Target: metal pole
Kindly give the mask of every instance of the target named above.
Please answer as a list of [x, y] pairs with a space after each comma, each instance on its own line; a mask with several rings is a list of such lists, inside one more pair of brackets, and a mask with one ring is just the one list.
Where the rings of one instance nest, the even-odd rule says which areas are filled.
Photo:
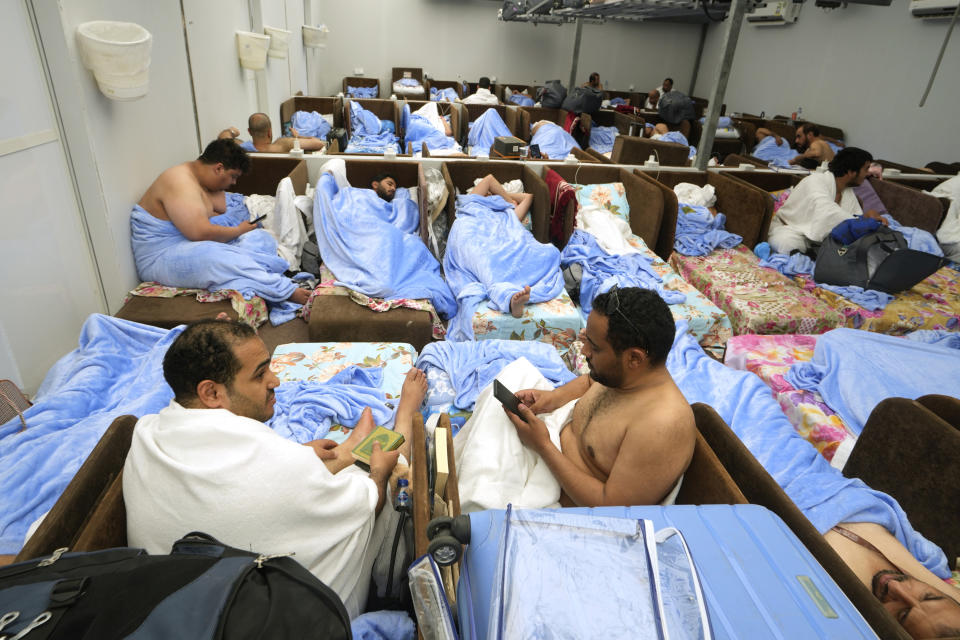
[[724, 39], [720, 68], [716, 83], [710, 97], [709, 108], [702, 134], [697, 150], [697, 160], [696, 167], [701, 171], [706, 170], [710, 157], [718, 120], [727, 85], [741, 27], [749, 0], [733, 0], [727, 19], [727, 32]]
[[923, 95], [918, 106], [923, 107], [929, 94], [938, 71], [946, 48], [952, 34], [954, 26], [957, 22], [958, 16], [960, 16], [960, 4], [958, 4], [949, 26], [934, 67]]
[[574, 44], [573, 54], [568, 91], [571, 91], [576, 85], [578, 62], [580, 49], [582, 29], [583, 23], [582, 18], [577, 18], [576, 23], [576, 30]]
[[703, 53], [705, 42], [707, 36], [709, 23], [704, 23], [702, 26], [700, 35], [698, 48], [694, 64], [691, 81], [689, 85], [688, 95], [692, 96], [694, 95]]

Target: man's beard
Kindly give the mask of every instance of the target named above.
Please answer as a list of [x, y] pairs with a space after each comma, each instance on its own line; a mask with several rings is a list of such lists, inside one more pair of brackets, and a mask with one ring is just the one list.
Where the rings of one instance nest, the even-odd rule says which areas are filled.
[[388, 202], [391, 202], [395, 194], [396, 193], [390, 193], [386, 191], [378, 188], [376, 192], [379, 197]]

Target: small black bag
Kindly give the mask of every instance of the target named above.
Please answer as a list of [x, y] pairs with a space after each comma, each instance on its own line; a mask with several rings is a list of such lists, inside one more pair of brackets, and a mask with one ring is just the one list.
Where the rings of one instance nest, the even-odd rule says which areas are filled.
[[0, 568], [0, 614], [20, 612], [1, 632], [11, 637], [33, 623], [28, 640], [95, 640], [172, 638], [189, 639], [348, 639], [352, 637], [349, 617], [337, 594], [290, 557], [266, 556], [225, 546], [207, 535], [194, 532], [175, 543], [170, 555], [149, 555], [143, 549], [119, 548], [79, 553], [64, 553], [60, 549], [51, 558], [27, 561]]
[[346, 149], [348, 142], [347, 132], [345, 128], [340, 127], [338, 128], [331, 128], [326, 137], [328, 145], [335, 140], [338, 141], [339, 151], [342, 153]]
[[902, 233], [885, 227], [881, 227], [875, 231], [865, 234], [846, 246], [831, 235], [825, 238], [818, 251], [813, 277], [817, 283], [841, 286], [854, 286], [895, 294], [911, 288], [938, 270], [944, 263], [943, 258], [924, 252], [909, 249]]
[[543, 108], [560, 108], [567, 94], [566, 88], [562, 85], [560, 80], [550, 80], [538, 91], [537, 98]]

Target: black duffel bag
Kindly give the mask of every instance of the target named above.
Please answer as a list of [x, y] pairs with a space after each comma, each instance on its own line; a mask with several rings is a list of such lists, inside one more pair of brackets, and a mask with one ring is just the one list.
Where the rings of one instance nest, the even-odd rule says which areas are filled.
[[51, 557], [26, 561], [0, 568], [0, 624], [6, 622], [0, 634], [12, 637], [33, 624], [24, 640], [196, 639], [250, 640], [255, 639], [348, 639], [352, 637], [348, 614], [337, 594], [289, 556], [266, 556], [229, 547], [202, 533], [193, 532], [175, 543], [170, 555], [150, 555], [140, 548], [118, 548], [79, 553], [56, 552]]
[[841, 286], [854, 286], [896, 294], [911, 288], [937, 271], [945, 262], [943, 258], [925, 252], [909, 249], [903, 233], [881, 225], [877, 230], [868, 233], [845, 245], [832, 233], [825, 238], [817, 253], [813, 277], [817, 283]]
[[576, 113], [585, 113], [592, 114], [596, 112], [600, 109], [603, 98], [602, 92], [596, 89], [589, 87], [574, 87], [567, 95], [560, 107], [568, 111]]
[[566, 88], [562, 84], [560, 80], [550, 80], [537, 92], [537, 101], [540, 102], [541, 106], [547, 108], [560, 108], [567, 94]]

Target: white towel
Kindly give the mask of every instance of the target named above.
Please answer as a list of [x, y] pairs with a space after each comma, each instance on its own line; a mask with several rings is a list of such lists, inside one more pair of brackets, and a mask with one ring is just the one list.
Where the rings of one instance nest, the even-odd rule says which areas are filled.
[[610, 255], [624, 255], [641, 252], [631, 244], [626, 239], [633, 235], [628, 222], [621, 217], [601, 207], [594, 205], [586, 205], [579, 208], [576, 218], [576, 228], [589, 233], [594, 236], [602, 249]]

